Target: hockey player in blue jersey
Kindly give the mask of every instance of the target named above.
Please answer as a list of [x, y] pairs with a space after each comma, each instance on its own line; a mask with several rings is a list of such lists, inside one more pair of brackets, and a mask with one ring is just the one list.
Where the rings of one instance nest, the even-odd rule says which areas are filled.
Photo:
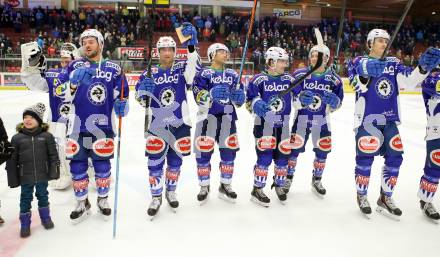
[[216, 141], [219, 147], [220, 157], [219, 171], [220, 169], [220, 178], [219, 197], [230, 202], [235, 202], [237, 195], [232, 189], [231, 184], [234, 171], [234, 162], [239, 146], [236, 130], [236, 124], [237, 116], [235, 108], [244, 104], [245, 100], [245, 96], [243, 86], [237, 73], [231, 69], [225, 68], [230, 53], [228, 48], [224, 45], [220, 43], [215, 43], [209, 46], [207, 53], [208, 59], [211, 63], [210, 67], [205, 67], [198, 73], [194, 79], [193, 88], [193, 94], [199, 109], [197, 116], [198, 117], [194, 139], [197, 167], [197, 172], [199, 181], [200, 189], [197, 199], [203, 204], [207, 199], [210, 189], [211, 157], [214, 151]]
[[286, 182], [288, 158], [291, 152], [290, 141], [290, 126], [289, 126], [291, 110], [292, 98], [290, 93], [281, 98], [277, 95], [288, 88], [294, 78], [284, 70], [288, 67], [288, 55], [286, 51], [279, 47], [271, 47], [265, 52], [266, 70], [261, 73], [254, 76], [249, 83], [246, 96], [247, 102], [246, 107], [252, 113], [256, 114], [253, 132], [255, 139], [255, 147], [257, 155], [257, 161], [254, 167], [254, 182], [253, 189], [251, 193], [251, 200], [265, 207], [269, 206], [270, 200], [263, 190], [266, 184], [269, 166], [274, 162], [274, 172], [272, 188], [274, 187], [279, 200], [283, 202], [288, 198], [283, 188]]
[[164, 167], [166, 158], [167, 166], [165, 172], [165, 198], [172, 209], [176, 210], [179, 205], [176, 195], [176, 189], [181, 170], [182, 157], [191, 154], [191, 140], [190, 133], [191, 123], [187, 101], [186, 92], [192, 83], [195, 75], [200, 66], [199, 56], [195, 48], [197, 44], [197, 31], [190, 23], [184, 23], [182, 33], [186, 36], [191, 36], [190, 42], [185, 42], [188, 48], [188, 59], [184, 61], [175, 61], [176, 50], [176, 43], [171, 36], [160, 37], [156, 45], [159, 56], [159, 64], [152, 67], [151, 74], [152, 78], [147, 77], [148, 71], [144, 71], [136, 87], [137, 100], [145, 107], [145, 96], [151, 97], [152, 120], [146, 135], [146, 154], [148, 161], [149, 178], [152, 201], [147, 211], [149, 216], [155, 216], [161, 206], [164, 180]]
[[410, 88], [414, 87], [425, 79], [430, 71], [435, 67], [440, 58], [439, 50], [430, 48], [421, 56], [418, 67], [414, 69], [404, 66], [396, 57], [388, 57], [384, 60], [379, 59], [382, 55], [389, 41], [390, 37], [386, 31], [381, 29], [374, 29], [367, 35], [367, 45], [370, 50], [368, 56], [359, 56], [348, 64], [349, 79], [356, 92], [355, 124], [356, 154], [355, 180], [357, 192], [357, 201], [361, 212], [367, 216], [371, 213], [371, 208], [367, 198], [367, 194], [372, 164], [375, 156], [382, 155], [385, 160], [382, 172], [380, 196], [377, 202], [377, 211], [396, 219], [403, 214], [401, 209], [397, 207], [392, 197], [402, 161], [403, 147], [397, 126], [400, 122], [398, 101], [399, 89], [405, 87]]
[[68, 103], [63, 103], [63, 99], [57, 95], [55, 91], [57, 87], [63, 83], [58, 77], [65, 69], [69, 63], [75, 59], [79, 59], [80, 56], [76, 46], [70, 43], [65, 43], [61, 46], [60, 51], [61, 63], [60, 61], [61, 68], [46, 70], [46, 64], [45, 57], [42, 53], [41, 49], [36, 42], [32, 42], [21, 45], [22, 59], [21, 79], [30, 90], [36, 91], [49, 92], [49, 103], [51, 112], [49, 126], [49, 132], [54, 135], [57, 145], [60, 162], [60, 179], [49, 181], [49, 184], [52, 188], [61, 190], [71, 186], [71, 177], [69, 169], [69, 163], [66, 159], [64, 148], [66, 140], [66, 119], [72, 106]]
[[432, 203], [434, 196], [437, 190], [440, 177], [440, 69], [435, 69], [428, 78], [426, 78], [422, 84], [422, 90], [426, 111], [427, 118], [426, 135], [425, 139], [426, 141], [426, 157], [424, 169], [424, 173], [420, 180], [420, 184], [418, 194], [419, 199], [420, 197], [420, 206], [426, 216], [433, 220], [440, 220], [440, 215]]
[[[328, 47], [324, 45], [320, 46], [316, 45], [310, 50], [309, 55], [310, 65], [314, 66], [317, 61], [319, 52], [323, 52], [323, 62], [321, 66], [298, 86], [294, 90], [295, 97], [294, 102], [294, 106], [296, 110], [295, 115], [291, 138], [292, 148], [292, 152], [289, 158], [289, 165], [286, 184], [285, 191], [289, 192], [296, 166], [299, 154], [305, 151], [305, 147], [309, 137], [311, 134], [315, 154], [315, 158], [313, 163], [312, 188], [313, 192], [321, 197], [326, 194], [326, 190], [323, 186], [321, 181], [325, 167], [327, 156], [330, 152], [332, 147], [332, 143], [330, 123], [330, 113], [338, 110], [342, 103], [343, 97], [343, 84], [341, 78], [326, 66], [330, 58], [330, 51]], [[294, 78], [297, 79], [306, 73], [312, 68], [309, 67], [296, 70], [293, 74]]]
[[[68, 81], [56, 89], [56, 93], [63, 97], [66, 102], [71, 102], [74, 115], [69, 115], [68, 139], [66, 145], [66, 155], [70, 162], [70, 169], [72, 176], [74, 193], [77, 200], [77, 207], [71, 212], [70, 217], [73, 223], [78, 223], [90, 214], [90, 204], [88, 198], [88, 188], [89, 180], [87, 172], [88, 166], [88, 160], [90, 156], [95, 172], [95, 177], [98, 196], [97, 201], [98, 210], [106, 220], [111, 214], [111, 209], [108, 203], [108, 196], [110, 188], [110, 182], [111, 168], [110, 159], [113, 158], [115, 129], [113, 110], [119, 116], [125, 117], [128, 111], [128, 97], [129, 91], [127, 81], [119, 65], [111, 61], [101, 59], [104, 41], [102, 34], [94, 29], [87, 29], [80, 35], [80, 44], [84, 53], [85, 57], [70, 63], [67, 68], [67, 72], [61, 74], [59, 79]], [[124, 89], [123, 100], [119, 100], [123, 85]]]

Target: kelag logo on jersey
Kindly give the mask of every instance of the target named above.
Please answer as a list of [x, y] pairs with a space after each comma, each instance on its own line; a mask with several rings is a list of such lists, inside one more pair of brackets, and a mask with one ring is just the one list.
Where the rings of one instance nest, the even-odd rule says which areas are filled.
[[380, 78], [382, 79], [378, 80], [375, 86], [376, 91], [379, 97], [383, 99], [387, 99], [391, 97], [393, 93], [394, 89], [393, 85], [392, 87], [392, 82], [386, 78]]
[[232, 85], [233, 81], [233, 78], [228, 76], [226, 77], [218, 76], [216, 77], [211, 77], [210, 82], [213, 84], [228, 83], [226, 84]]
[[173, 83], [175, 84], [178, 83], [179, 74], [171, 75], [167, 75], [166, 73], [162, 75], [164, 76], [155, 77], [154, 80], [155, 84], [158, 85], [168, 83], [166, 84]]
[[112, 72], [107, 71], [107, 72], [101, 70], [97, 70], [96, 74], [96, 78], [103, 78], [108, 82], [112, 81], [111, 80]]
[[272, 91], [280, 92], [285, 90], [290, 86], [287, 84], [278, 84], [278, 85], [274, 82], [270, 83], [272, 84], [265, 84], [264, 87], [265, 92], [274, 92]]
[[107, 95], [106, 87], [102, 84], [102, 83], [98, 82], [93, 84], [89, 87], [88, 94], [88, 98], [91, 103], [95, 105], [103, 105], [106, 99]]
[[305, 83], [304, 86], [305, 89], [313, 89], [318, 90], [329, 91], [329, 92], [331, 91], [330, 86], [331, 85], [322, 84], [318, 84], [318, 83], [316, 80], [315, 82], [309, 83]]

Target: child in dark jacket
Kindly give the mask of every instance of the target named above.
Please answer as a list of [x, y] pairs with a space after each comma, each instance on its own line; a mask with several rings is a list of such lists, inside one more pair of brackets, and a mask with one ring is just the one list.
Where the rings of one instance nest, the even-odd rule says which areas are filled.
[[39, 213], [42, 224], [46, 230], [55, 227], [50, 216], [48, 196], [48, 180], [59, 179], [59, 160], [55, 140], [52, 134], [48, 133], [48, 125], [42, 122], [45, 110], [45, 104], [39, 103], [24, 110], [23, 115], [23, 122], [17, 126], [17, 134], [12, 137], [11, 143], [15, 150], [11, 157], [7, 162], [6, 168], [8, 175], [8, 185], [12, 188], [21, 186], [20, 207], [20, 220], [21, 224], [20, 237], [28, 237], [30, 234], [31, 212], [31, 204], [33, 197], [33, 192], [35, 187], [35, 195], [38, 199]]

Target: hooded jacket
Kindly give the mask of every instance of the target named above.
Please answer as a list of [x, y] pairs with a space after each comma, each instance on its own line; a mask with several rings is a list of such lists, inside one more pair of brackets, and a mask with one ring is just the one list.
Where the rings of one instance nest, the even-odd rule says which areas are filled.
[[48, 125], [44, 123], [33, 131], [24, 128], [23, 122], [17, 125], [17, 134], [12, 137], [11, 143], [15, 150], [11, 157], [7, 162], [6, 168], [8, 175], [8, 185], [13, 188], [21, 185], [47, 181], [51, 180], [58, 179], [60, 174], [59, 168], [60, 162], [58, 155], [56, 143], [53, 135], [48, 132]]

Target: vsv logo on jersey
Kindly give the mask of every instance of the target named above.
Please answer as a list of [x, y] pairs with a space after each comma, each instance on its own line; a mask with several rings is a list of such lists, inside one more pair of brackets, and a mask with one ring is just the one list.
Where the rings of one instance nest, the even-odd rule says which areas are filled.
[[160, 84], [169, 83], [178, 83], [179, 74], [172, 75], [172, 76], [166, 74], [166, 73], [162, 75], [164, 76], [155, 77], [154, 80], [155, 84], [160, 85]]
[[265, 92], [271, 92], [276, 91], [278, 92], [286, 90], [289, 86], [288, 84], [278, 84], [278, 85], [274, 82], [270, 83], [272, 84], [265, 84], [264, 87]]
[[318, 84], [318, 81], [315, 81], [311, 83], [307, 83], [307, 81], [304, 85], [304, 88], [306, 89], [310, 89], [323, 90], [331, 92], [329, 91], [331, 91], [330, 86], [331, 85], [323, 84]]

